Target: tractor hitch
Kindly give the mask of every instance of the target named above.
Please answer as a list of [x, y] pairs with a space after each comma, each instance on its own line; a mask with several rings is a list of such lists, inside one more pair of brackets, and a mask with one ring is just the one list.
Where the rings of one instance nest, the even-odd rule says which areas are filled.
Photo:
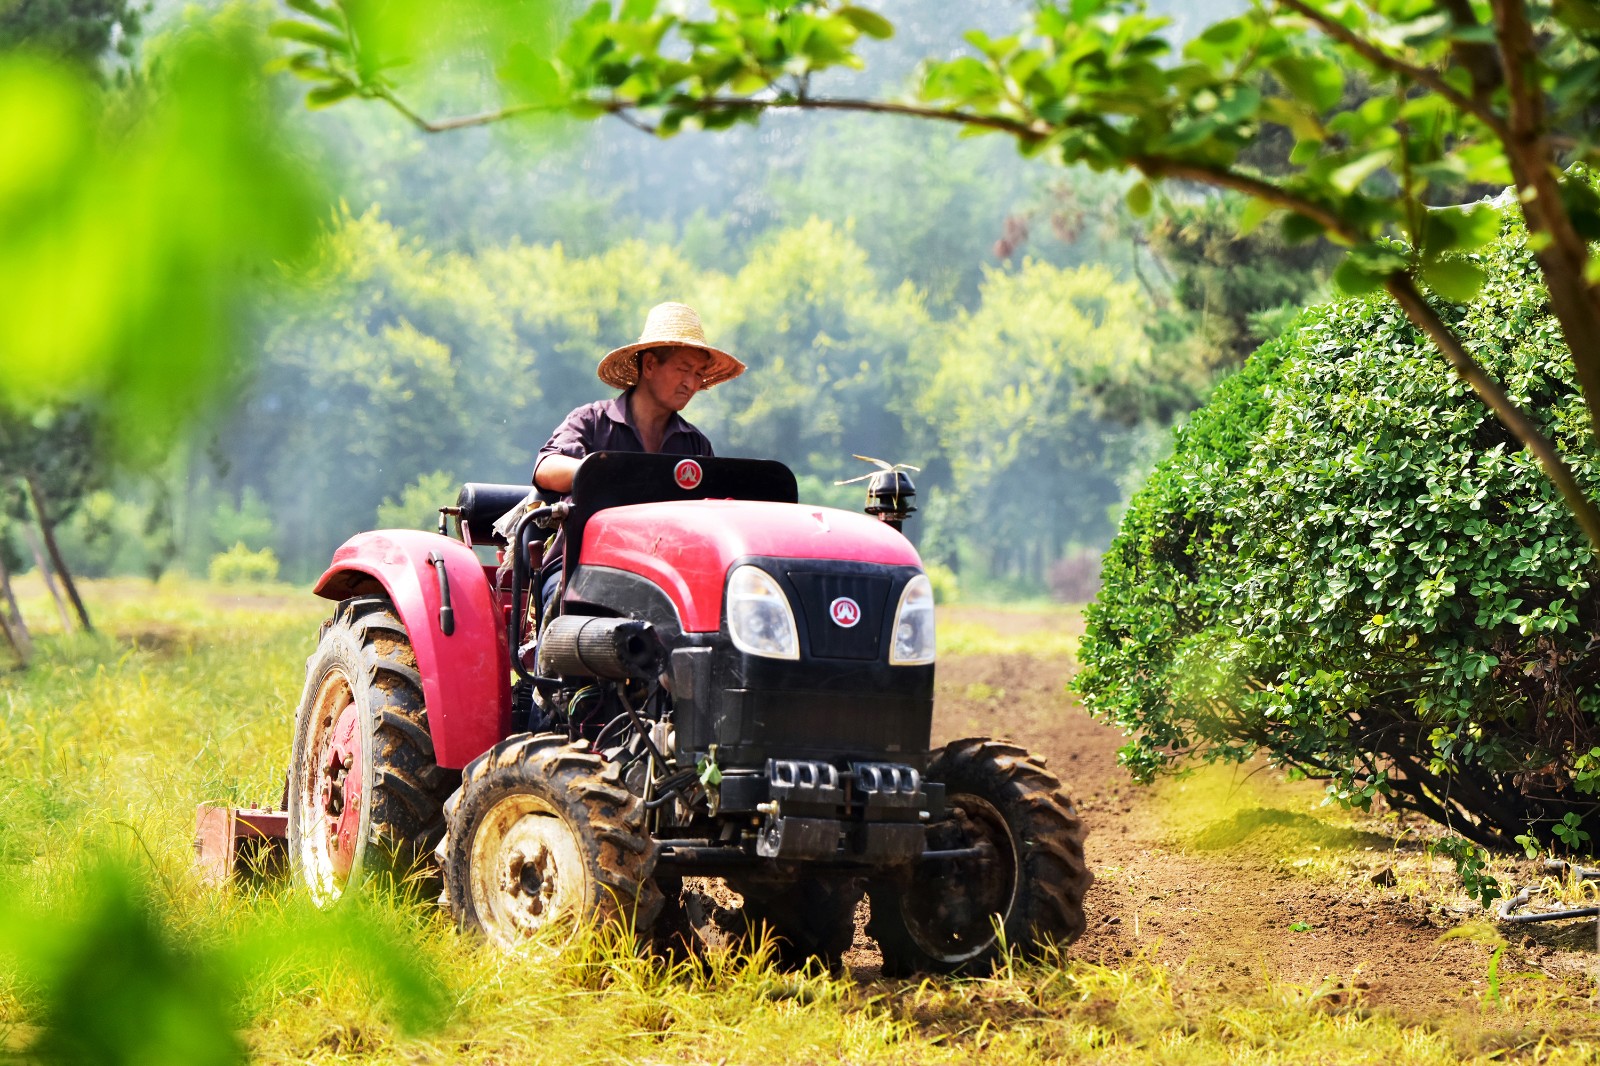
[[237, 873], [272, 876], [282, 873], [287, 857], [286, 845], [288, 814], [286, 810], [229, 807], [201, 804], [197, 808], [195, 847], [202, 878], [208, 884], [221, 884]]

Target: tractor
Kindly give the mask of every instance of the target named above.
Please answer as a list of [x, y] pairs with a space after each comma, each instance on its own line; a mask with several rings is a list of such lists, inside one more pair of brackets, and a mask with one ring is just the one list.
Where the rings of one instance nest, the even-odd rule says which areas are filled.
[[[916, 490], [900, 468], [873, 474], [866, 514], [799, 504], [795, 476], [778, 461], [598, 452], [582, 461], [568, 501], [546, 501], [523, 486], [469, 483], [441, 514], [439, 533], [388, 530], [357, 534], [337, 550], [314, 592], [337, 603], [310, 660], [295, 723], [284, 818], [291, 875], [321, 904], [353, 892], [375, 871], [435, 861], [444, 903], [459, 924], [512, 951], [556, 923], [624, 922], [641, 938], [703, 946], [764, 931], [788, 958], [837, 964], [851, 944], [863, 895], [886, 973], [983, 971], [1006, 949], [1070, 943], [1084, 930], [1084, 829], [1059, 781], [1022, 747], [981, 737], [931, 747], [935, 660], [933, 588], [902, 528]], [[555, 527], [565, 529], [564, 578], [550, 603], [540, 603], [538, 557]]]

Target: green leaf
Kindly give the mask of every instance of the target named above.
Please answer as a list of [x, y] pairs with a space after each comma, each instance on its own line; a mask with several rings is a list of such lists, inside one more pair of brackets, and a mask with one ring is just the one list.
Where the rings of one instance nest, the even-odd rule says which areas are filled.
[[358, 85], [348, 80], [341, 79], [340, 81], [315, 88], [307, 93], [307, 103], [310, 108], [318, 109], [330, 106], [350, 97], [358, 91]]
[[1279, 208], [1265, 200], [1253, 198], [1246, 202], [1240, 213], [1238, 224], [1241, 236], [1251, 234]]
[[1328, 177], [1328, 181], [1334, 188], [1347, 195], [1354, 192], [1368, 178], [1388, 164], [1394, 154], [1392, 149], [1384, 148], [1367, 154], [1333, 170]]
[[1250, 86], [1240, 86], [1217, 108], [1219, 116], [1233, 123], [1238, 123], [1254, 118], [1261, 105], [1261, 96], [1258, 90]]
[[337, 30], [343, 31], [344, 26], [344, 20], [342, 16], [337, 10], [322, 5], [314, 0], [285, 0], [286, 5], [291, 8], [325, 23]]
[[1480, 291], [1486, 279], [1485, 271], [1477, 264], [1465, 259], [1452, 257], [1425, 261], [1419, 266], [1419, 276], [1430, 289], [1441, 297], [1454, 303], [1462, 304], [1470, 302]]
[[893, 36], [894, 30], [892, 23], [880, 14], [863, 8], [852, 6], [845, 6], [837, 10], [838, 16], [848, 22], [863, 34], [878, 39], [887, 39]]
[[1343, 95], [1345, 83], [1343, 71], [1335, 62], [1319, 56], [1290, 54], [1273, 60], [1270, 65], [1271, 71], [1291, 94], [1321, 112], [1329, 110], [1339, 103]]
[[[1346, 258], [1335, 271], [1333, 277], [1334, 284], [1343, 292], [1350, 295], [1364, 295], [1374, 291], [1382, 286], [1386, 276], [1384, 272], [1374, 270], [1360, 263], [1354, 258]], [[1382, 624], [1376, 620], [1373, 624]]]
[[1558, 20], [1574, 30], [1591, 34], [1600, 33], [1600, 6], [1590, 0], [1553, 0], [1553, 13]]
[[1302, 214], [1291, 212], [1285, 216], [1281, 226], [1284, 238], [1289, 244], [1296, 244], [1323, 236], [1325, 228], [1322, 224]]
[[1448, 251], [1474, 251], [1488, 243], [1498, 235], [1501, 219], [1500, 210], [1488, 202], [1468, 206], [1432, 209], [1425, 213], [1421, 251], [1432, 259]]
[[328, 51], [349, 57], [350, 49], [348, 38], [323, 28], [294, 20], [280, 20], [271, 24], [269, 31], [271, 36], [283, 39], [292, 40], [322, 48]]
[[516, 98], [523, 102], [542, 103], [553, 101], [561, 95], [561, 78], [555, 67], [550, 61], [539, 56], [526, 44], [520, 42], [512, 46], [498, 71], [501, 81], [514, 90]]
[[1126, 195], [1126, 202], [1131, 213], [1136, 216], [1141, 217], [1148, 215], [1153, 205], [1153, 191], [1148, 181], [1140, 180], [1130, 187]]

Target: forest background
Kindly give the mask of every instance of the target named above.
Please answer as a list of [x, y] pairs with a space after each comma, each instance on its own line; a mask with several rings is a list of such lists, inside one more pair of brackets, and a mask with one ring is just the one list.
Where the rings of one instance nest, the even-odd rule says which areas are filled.
[[[1174, 187], [1151, 214], [1135, 218], [1124, 206], [1126, 179], [1022, 159], [1005, 138], [978, 138], [889, 116], [772, 116], [760, 127], [658, 141], [619, 122], [469, 130], [431, 139], [378, 103], [307, 111], [291, 79], [277, 79], [269, 104], [330, 203], [308, 262], [254, 287], [232, 344], [247, 357], [164, 450], [127, 449], [94, 408], [60, 407], [1, 439], [28, 439], [67, 562], [84, 575], [209, 571], [220, 553], [250, 572], [308, 581], [347, 535], [372, 526], [432, 526], [462, 480], [526, 482], [535, 451], [568, 409], [605, 395], [593, 368], [606, 349], [635, 339], [649, 305], [680, 298], [701, 310], [711, 339], [751, 364], [749, 375], [698, 397], [686, 412], [726, 454], [781, 458], [797, 471], [806, 500], [856, 509], [860, 490], [832, 484], [863, 472], [852, 452], [918, 465], [922, 512], [909, 528], [942, 584], [974, 594], [1088, 599], [1123, 503], [1167, 445], [1169, 427], [1204, 400], [1212, 385], [1323, 290], [1331, 257], [1323, 244], [1286, 245], [1270, 226], [1240, 239], [1232, 201]], [[1030, 6], [1023, 0], [900, 0], [883, 6], [898, 32], [869, 51], [868, 79], [893, 92], [921, 57], [960, 51], [952, 27], [1007, 28]], [[105, 10], [126, 13], [116, 42], [94, 58], [113, 93], [149, 92], [149, 56], [186, 16], [175, 3], [142, 12], [108, 0]], [[7, 565], [26, 566], [26, 498], [8, 499]], [[1151, 5], [1184, 26], [1202, 27], [1238, 4]], [[11, 7], [12, 28], [33, 7]], [[263, 30], [274, 9], [252, 9]]]

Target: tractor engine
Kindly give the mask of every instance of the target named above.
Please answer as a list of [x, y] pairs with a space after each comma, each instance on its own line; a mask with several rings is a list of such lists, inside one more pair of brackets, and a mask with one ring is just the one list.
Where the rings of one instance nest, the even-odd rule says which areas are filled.
[[566, 643], [565, 628], [584, 616], [617, 615], [649, 623], [663, 650], [659, 682], [670, 702], [676, 762], [713, 770], [715, 785], [700, 782], [714, 801], [715, 819], [731, 837], [754, 829], [758, 856], [796, 860], [880, 863], [909, 861], [922, 850], [922, 820], [939, 814], [940, 790], [923, 780], [930, 748], [935, 648], [932, 589], [908, 541], [885, 524], [851, 512], [763, 501], [701, 500], [611, 507], [590, 519], [562, 601], [562, 616], [546, 638]]

